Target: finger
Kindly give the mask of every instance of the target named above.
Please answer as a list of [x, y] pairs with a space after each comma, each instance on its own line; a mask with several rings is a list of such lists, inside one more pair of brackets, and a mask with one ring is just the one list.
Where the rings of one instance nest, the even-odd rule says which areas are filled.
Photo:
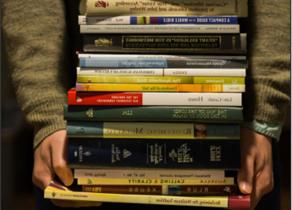
[[261, 171], [259, 172], [255, 178], [255, 183], [254, 190], [255, 188], [252, 198], [252, 207], [255, 208], [258, 203], [264, 195], [272, 191], [273, 187], [274, 187], [273, 172], [271, 168], [270, 167], [266, 167]]
[[61, 139], [52, 144], [51, 154], [52, 152], [52, 160], [53, 168], [56, 174], [65, 185], [68, 186], [72, 184], [73, 182], [73, 177], [72, 170], [67, 166], [66, 155], [66, 139]]
[[249, 155], [245, 156], [243, 155], [241, 163], [241, 167], [238, 173], [237, 179], [240, 191], [244, 194], [251, 194], [251, 193], [253, 189], [253, 185], [254, 169], [254, 159], [253, 157]]
[[48, 150], [44, 151], [40, 148], [39, 147], [37, 151], [35, 151], [34, 160], [34, 165], [33, 170], [32, 181], [34, 184], [35, 185], [41, 189], [45, 189], [45, 187], [49, 185], [49, 184], [53, 178], [53, 175], [52, 168], [51, 168], [49, 160], [50, 160], [50, 154]]
[[51, 202], [55, 205], [63, 208], [67, 208], [71, 207], [75, 208], [86, 207], [97, 207], [102, 205], [102, 203], [101, 202], [85, 201], [77, 201], [61, 200], [51, 200]]

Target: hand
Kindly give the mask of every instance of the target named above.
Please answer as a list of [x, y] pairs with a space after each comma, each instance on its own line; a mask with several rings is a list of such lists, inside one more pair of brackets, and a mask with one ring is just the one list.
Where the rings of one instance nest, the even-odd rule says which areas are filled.
[[271, 139], [267, 137], [256, 132], [246, 128], [241, 128], [241, 167], [238, 174], [238, 181], [239, 187], [241, 192], [245, 194], [251, 194], [251, 209], [254, 209], [262, 197], [264, 195], [272, 191], [274, 185], [273, 178], [273, 169], [272, 148]]
[[[73, 183], [73, 175], [71, 169], [67, 165], [66, 157], [67, 139], [66, 130], [60, 130], [52, 134], [42, 141], [42, 142], [36, 149], [34, 153], [34, 160], [33, 175], [32, 180], [35, 185], [44, 190], [47, 185], [57, 177], [62, 181], [64, 185], [68, 186]], [[88, 202], [57, 200], [52, 200], [53, 204], [63, 207], [77, 207], [94, 206], [98, 206], [102, 203], [94, 202]]]

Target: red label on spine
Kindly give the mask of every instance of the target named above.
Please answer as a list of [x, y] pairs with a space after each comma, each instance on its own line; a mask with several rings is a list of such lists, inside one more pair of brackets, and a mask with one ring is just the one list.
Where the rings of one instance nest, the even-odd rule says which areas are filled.
[[143, 93], [131, 92], [114, 92], [110, 93], [90, 92], [76, 92], [75, 88], [68, 91], [68, 105], [86, 105], [107, 106], [139, 106], [143, 105], [142, 94]]

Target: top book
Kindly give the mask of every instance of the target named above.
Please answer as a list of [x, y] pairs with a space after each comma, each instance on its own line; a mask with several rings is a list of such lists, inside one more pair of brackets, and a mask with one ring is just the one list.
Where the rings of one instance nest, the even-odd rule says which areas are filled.
[[229, 16], [247, 17], [248, 9], [247, 0], [165, 0], [161, 1], [155, 0], [145, 0], [141, 1], [133, 0], [81, 0], [79, 9], [81, 15], [94, 16], [107, 16], [130, 15], [140, 15], [163, 16], [165, 15], [170, 16], [187, 16], [200, 15], [204, 16], [211, 15], [222, 15]]

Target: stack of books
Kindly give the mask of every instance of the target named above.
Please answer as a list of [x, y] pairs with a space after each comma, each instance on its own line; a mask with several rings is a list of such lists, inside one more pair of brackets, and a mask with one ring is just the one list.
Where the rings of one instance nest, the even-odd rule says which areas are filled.
[[78, 187], [78, 192], [53, 183], [45, 189], [45, 197], [53, 199], [66, 199], [107, 202], [235, 208], [249, 208], [250, 197], [241, 195], [236, 184], [236, 171], [240, 166], [240, 124], [243, 119], [242, 108], [242, 94], [245, 90], [245, 79], [247, 66], [246, 55], [246, 34], [239, 23], [247, 17], [247, 0], [229, 0], [228, 2], [220, 0], [167, 0], [162, 2], [153, 0], [136, 1], [130, 0], [119, 1], [117, 0], [105, 1], [88, 0], [83, 2], [79, 19], [80, 31], [83, 36], [83, 52], [78, 53], [79, 62], [76, 86], [68, 91], [68, 103], [65, 107], [65, 117], [67, 121], [68, 147], [68, 165], [73, 168]]

